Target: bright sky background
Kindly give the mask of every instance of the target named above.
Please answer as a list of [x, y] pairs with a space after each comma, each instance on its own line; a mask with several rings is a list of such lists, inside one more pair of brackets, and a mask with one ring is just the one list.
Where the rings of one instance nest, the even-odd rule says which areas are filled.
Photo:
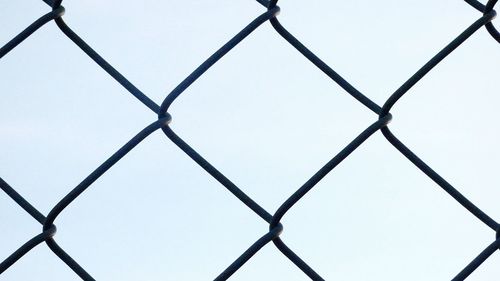
[[[266, 23], [215, 65], [171, 106], [174, 130], [251, 197], [272, 213], [305, 181], [378, 117], [357, 102], [289, 45]], [[269, 229], [267, 224], [228, 192], [159, 131], [150, 136], [71, 204], [57, 219], [56, 241], [98, 280], [212, 280]], [[495, 239], [492, 231], [458, 204], [387, 142], [380, 132], [375, 134], [285, 215], [283, 240], [327, 280], [450, 280]], [[93, 62], [54, 25], [50, 22], [0, 61], [0, 176], [46, 215], [55, 204], [109, 156], [157, 117]], [[500, 133], [498, 125], [500, 45], [482, 28], [428, 75], [393, 108], [392, 131], [420, 157], [493, 218], [500, 221], [498, 164]], [[279, 18], [285, 27], [351, 83], [380, 105], [413, 73], [482, 14], [460, 0], [303, 1], [289, 0], [280, 2], [282, 10]], [[159, 104], [170, 91], [212, 53], [265, 10], [254, 0], [133, 1], [129, 0], [67, 0], [65, 19], [68, 25], [141, 90]], [[1, 281], [81, 280], [42, 243], [0, 276]], [[40, 225], [4, 194], [0, 192], [0, 260], [42, 231]], [[238, 271], [231, 280], [309, 280], [270, 243]], [[50, 9], [41, 0], [1, 1], [0, 6], [1, 46]], [[500, 252], [496, 253], [467, 280], [495, 281], [500, 273]]]

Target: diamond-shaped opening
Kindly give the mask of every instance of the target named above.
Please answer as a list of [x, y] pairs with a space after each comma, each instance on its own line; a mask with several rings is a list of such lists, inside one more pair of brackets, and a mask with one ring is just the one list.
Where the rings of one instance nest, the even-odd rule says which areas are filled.
[[426, 61], [474, 21], [482, 15], [463, 1], [407, 1], [403, 4], [395, 0], [372, 1], [361, 0], [355, 1], [311, 1], [306, 4], [299, 0], [291, 0], [278, 3], [282, 9], [279, 18], [283, 25], [327, 62], [332, 62], [333, 67], [368, 96], [381, 105], [388, 96], [392, 92]]
[[386, 144], [383, 136], [377, 134], [371, 138], [318, 184], [315, 190], [308, 195], [306, 200], [301, 201], [282, 219], [286, 229], [282, 235], [283, 240], [320, 273], [327, 281], [336, 278], [343, 280], [429, 280], [444, 280], [453, 278], [469, 262], [491, 242], [491, 233], [485, 230], [484, 225], [459, 207], [429, 179], [419, 171], [397, 151]]
[[280, 37], [269, 25], [265, 24], [259, 28], [209, 70], [176, 100], [169, 111], [174, 117], [172, 128], [216, 167], [231, 179], [253, 198], [271, 210], [276, 208], [309, 177], [375, 119], [371, 113], [350, 96]]
[[173, 2], [143, 1], [139, 6], [136, 1], [130, 0], [104, 2], [96, 0], [81, 2], [71, 2], [63, 3], [67, 11], [64, 17], [65, 21], [109, 62], [119, 70], [153, 100], [160, 102], [165, 96], [167, 90], [173, 88], [214, 51], [259, 14], [263, 12], [263, 8], [252, 1], [239, 1], [223, 0], [215, 2], [193, 1]]
[[[223, 187], [174, 146], [165, 144], [165, 136], [158, 132], [147, 139], [96, 182], [89, 191], [81, 195], [58, 219], [58, 228], [57, 241], [78, 259], [96, 279], [109, 280], [141, 280], [146, 277], [154, 279], [197, 280], [214, 277], [221, 273], [219, 269], [227, 267], [258, 238], [268, 229], [260, 218], [234, 198], [229, 192], [220, 192]], [[197, 270], [192, 270], [195, 264]]]

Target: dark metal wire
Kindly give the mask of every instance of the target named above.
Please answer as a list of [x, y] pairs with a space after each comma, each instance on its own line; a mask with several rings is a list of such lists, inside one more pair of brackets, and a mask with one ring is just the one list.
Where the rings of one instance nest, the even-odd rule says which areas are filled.
[[[255, 0], [268, 10], [260, 15], [206, 60], [184, 80], [165, 98], [160, 106], [142, 92], [105, 60], [72, 30], [65, 23], [62, 18], [65, 10], [61, 5], [62, 0], [42, 0], [53, 9], [34, 22], [0, 49], [0, 59], [44, 25], [53, 20], [64, 34], [112, 77], [148, 108], [158, 115], [158, 119], [136, 135], [102, 164], [54, 206], [46, 217], [27, 201], [0, 177], [0, 188], [31, 216], [43, 226], [42, 232], [28, 241], [0, 263], [0, 275], [32, 249], [43, 242], [83, 280], [96, 280], [52, 239], [56, 233], [55, 221], [59, 214], [100, 177], [154, 131], [161, 129], [168, 138], [243, 203], [269, 224], [269, 231], [260, 238], [218, 276], [214, 280], [226, 280], [247, 262], [254, 254], [271, 241], [294, 264], [313, 280], [325, 280], [287, 246], [280, 237], [284, 227], [280, 222], [284, 215], [308, 192], [340, 163], [376, 132], [380, 130], [387, 140], [419, 169], [429, 177], [460, 204], [495, 232], [495, 240], [451, 280], [464, 280], [495, 252], [500, 249], [500, 224], [471, 202], [408, 148], [389, 130], [388, 125], [392, 117], [390, 110], [404, 95], [430, 71], [478, 30], [484, 26], [494, 39], [500, 43], [500, 34], [491, 22], [497, 16], [494, 7], [498, 0], [489, 0], [485, 5], [476, 0], [463, 0], [484, 14], [437, 54], [395, 91], [381, 107], [359, 91], [312, 52], [282, 26], [277, 17], [280, 10], [277, 4], [278, 0]], [[358, 101], [378, 116], [378, 120], [373, 123], [328, 162], [283, 203], [273, 215], [259, 205], [199, 154], [170, 128], [171, 117], [168, 110], [172, 103], [192, 84], [220, 59], [234, 48], [250, 34], [268, 20], [278, 34], [282, 37], [313, 64]]]

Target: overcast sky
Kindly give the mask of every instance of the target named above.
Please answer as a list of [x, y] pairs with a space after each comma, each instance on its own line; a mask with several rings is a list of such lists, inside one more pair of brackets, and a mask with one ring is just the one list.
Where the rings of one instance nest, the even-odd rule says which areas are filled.
[[[270, 213], [274, 212], [295, 190], [377, 118], [309, 62], [265, 23], [206, 73], [171, 106], [172, 127], [181, 137]], [[58, 217], [55, 240], [97, 280], [212, 280], [269, 229], [267, 224], [239, 201], [158, 131], [151, 135], [97, 181]], [[450, 280], [495, 239], [495, 233], [456, 202], [394, 148], [377, 132], [313, 189], [283, 219], [283, 241], [327, 280]], [[64, 196], [127, 141], [157, 118], [80, 50], [51, 21], [0, 61], [0, 176], [45, 215]], [[395, 135], [460, 191], [493, 218], [500, 221], [500, 181], [498, 174], [500, 130], [498, 125], [500, 45], [482, 28], [413, 88], [392, 110], [394, 118], [390, 126]], [[280, 2], [282, 24], [328, 64], [379, 105], [428, 60], [482, 15], [461, 0], [302, 1], [289, 0]], [[254, 0], [133, 1], [129, 0], [67, 0], [64, 18], [68, 25], [127, 78], [158, 104], [196, 67], [265, 9]], [[4, 281], [81, 280], [42, 243], [0, 276]], [[0, 261], [41, 231], [41, 226], [5, 194], [0, 193]], [[309, 280], [270, 243], [238, 271], [230, 280]], [[0, 46], [51, 9], [40, 0], [0, 1]], [[500, 273], [500, 252], [496, 253], [467, 280], [487, 281], [497, 279]]]

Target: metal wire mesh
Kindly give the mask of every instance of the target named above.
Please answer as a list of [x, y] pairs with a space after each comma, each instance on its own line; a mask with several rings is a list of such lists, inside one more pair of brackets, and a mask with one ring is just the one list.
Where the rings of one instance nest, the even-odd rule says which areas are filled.
[[[277, 18], [280, 9], [277, 5], [278, 0], [257, 0], [266, 10], [205, 61], [184, 80], [158, 105], [138, 89], [105, 60], [64, 23], [62, 17], [65, 10], [61, 4], [62, 0], [42, 0], [53, 9], [38, 19], [0, 49], [0, 59], [45, 24], [53, 20], [63, 33], [111, 76], [147, 107], [158, 115], [158, 120], [154, 121], [124, 145], [69, 193], [45, 216], [35, 208], [0, 177], [0, 188], [36, 220], [43, 225], [43, 232], [34, 237], [0, 263], [0, 275], [32, 249], [43, 242], [83, 280], [96, 280], [53, 240], [56, 233], [55, 219], [69, 205], [95, 181], [149, 135], [159, 129], [174, 143], [243, 203], [269, 224], [269, 231], [261, 237], [220, 274], [214, 280], [226, 280], [241, 267], [266, 244], [272, 241], [277, 248], [312, 280], [324, 280], [318, 273], [287, 246], [280, 237], [283, 227], [280, 222], [283, 217], [297, 202], [342, 161], [346, 158], [374, 133], [380, 130], [387, 140], [409, 160], [465, 208], [495, 232], [495, 240], [451, 280], [464, 280], [496, 251], [500, 249], [500, 225], [464, 196], [409, 149], [390, 131], [388, 125], [392, 117], [390, 110], [417, 82], [479, 29], [484, 26], [496, 41], [500, 42], [500, 34], [491, 22], [496, 15], [494, 7], [498, 0], [489, 0], [485, 5], [475, 0], [464, 0], [483, 15], [473, 23], [422, 67], [391, 95], [381, 107], [360, 92], [313, 53], [283, 27]], [[378, 119], [366, 129], [317, 172], [280, 206], [274, 214], [268, 212], [241, 190], [192, 148], [170, 128], [171, 117], [168, 112], [170, 105], [194, 82], [219, 60], [267, 20], [271, 23], [275, 30], [299, 52], [353, 97], [377, 115]]]

